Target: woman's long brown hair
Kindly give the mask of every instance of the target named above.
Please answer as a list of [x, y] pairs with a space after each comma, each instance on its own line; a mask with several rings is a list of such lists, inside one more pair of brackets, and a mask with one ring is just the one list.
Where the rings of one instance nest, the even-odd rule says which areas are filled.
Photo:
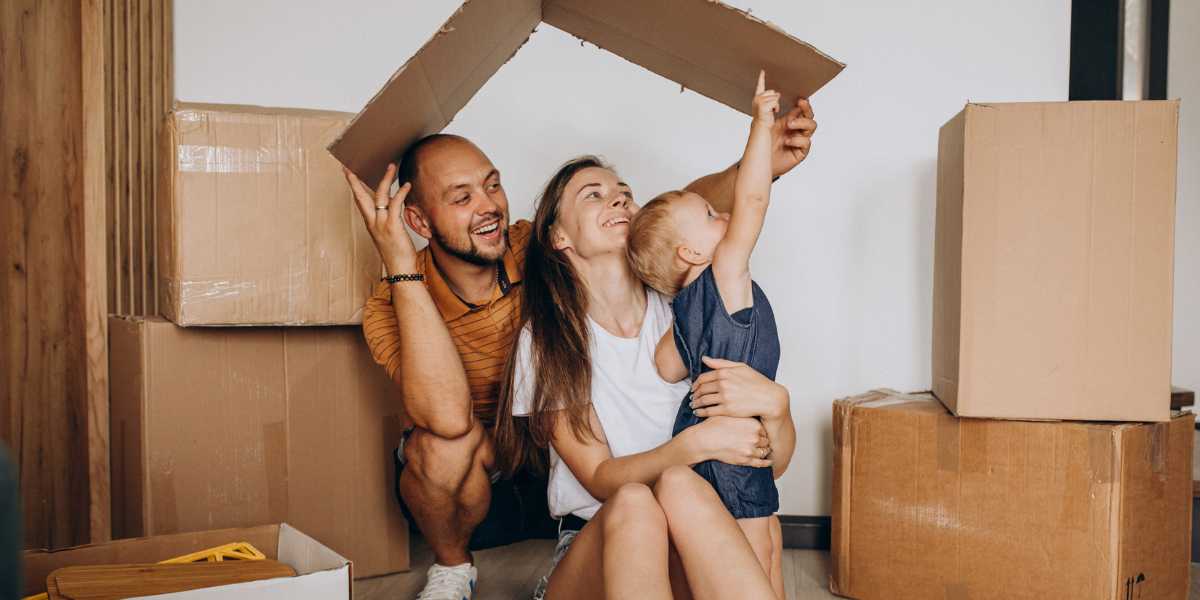
[[[498, 466], [510, 475], [524, 464], [544, 470], [544, 450], [550, 444], [556, 419], [566, 417], [577, 440], [596, 437], [589, 424], [591, 379], [590, 342], [585, 286], [565, 256], [553, 247], [552, 236], [564, 190], [573, 176], [585, 168], [611, 168], [596, 156], [582, 156], [567, 162], [549, 180], [538, 201], [531, 238], [526, 252], [520, 327], [514, 341], [501, 390], [496, 436]], [[521, 331], [527, 323], [532, 335], [530, 373], [533, 377], [531, 413], [528, 417], [513, 417], [512, 412], [512, 390], [515, 359]]]

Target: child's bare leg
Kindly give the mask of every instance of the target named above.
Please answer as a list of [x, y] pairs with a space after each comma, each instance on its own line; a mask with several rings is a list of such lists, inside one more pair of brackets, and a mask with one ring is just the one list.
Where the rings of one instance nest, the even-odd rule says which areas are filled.
[[[775, 594], [780, 600], [784, 599], [781, 564], [781, 547], [777, 549], [776, 545], [781, 546], [781, 532], [778, 537], [774, 535], [772, 529], [778, 526], [777, 516], [756, 518], [745, 518], [736, 520], [750, 544], [761, 567], [768, 576]], [[776, 563], [780, 563], [780, 567], [776, 569]]]
[[780, 521], [777, 515], [768, 516], [772, 552], [771, 569], [769, 573], [769, 578], [778, 598], [784, 600], [786, 595], [784, 584], [782, 570], [782, 534]]

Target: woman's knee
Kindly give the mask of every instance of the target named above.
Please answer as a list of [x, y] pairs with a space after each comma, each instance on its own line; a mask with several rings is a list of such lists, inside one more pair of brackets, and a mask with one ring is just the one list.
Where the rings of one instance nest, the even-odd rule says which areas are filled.
[[711, 486], [688, 466], [671, 466], [661, 474], [654, 488], [654, 494], [661, 508], [669, 519], [680, 518], [688, 518], [704, 510], [708, 503], [704, 502], [710, 496], [716, 496]]
[[661, 474], [654, 486], [654, 493], [660, 502], [693, 495], [708, 484], [688, 466], [677, 465], [668, 468]]
[[618, 528], [624, 529], [635, 527], [640, 530], [661, 528], [665, 532], [666, 523], [664, 514], [649, 487], [639, 483], [630, 483], [621, 486], [605, 503], [606, 511], [605, 529]]

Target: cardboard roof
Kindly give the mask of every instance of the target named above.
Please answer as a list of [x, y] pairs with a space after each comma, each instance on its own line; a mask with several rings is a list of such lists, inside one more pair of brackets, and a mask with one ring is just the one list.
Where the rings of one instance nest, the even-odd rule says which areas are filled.
[[769, 87], [782, 92], [781, 106], [792, 106], [798, 97], [809, 97], [844, 69], [844, 65], [766, 21], [714, 0], [467, 0], [414, 56], [402, 65], [328, 150], [365, 181], [376, 182], [391, 161], [416, 139], [443, 129], [496, 71], [518, 51], [543, 21], [748, 115], [758, 70], [766, 69]]

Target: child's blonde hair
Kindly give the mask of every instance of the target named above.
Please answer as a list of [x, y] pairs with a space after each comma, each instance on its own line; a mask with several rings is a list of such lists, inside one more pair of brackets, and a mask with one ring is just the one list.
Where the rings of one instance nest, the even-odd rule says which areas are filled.
[[635, 275], [649, 286], [666, 295], [673, 296], [681, 289], [688, 268], [676, 260], [678, 246], [683, 242], [670, 211], [670, 202], [684, 194], [680, 191], [668, 191], [657, 196], [638, 211], [631, 222], [627, 245], [627, 257]]

